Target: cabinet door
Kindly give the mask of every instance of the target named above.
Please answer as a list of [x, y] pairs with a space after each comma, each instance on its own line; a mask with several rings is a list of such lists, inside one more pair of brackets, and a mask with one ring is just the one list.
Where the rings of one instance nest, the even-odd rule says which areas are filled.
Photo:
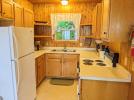
[[97, 7], [94, 7], [92, 15], [92, 32], [94, 37], [96, 38], [100, 38], [101, 31], [102, 17], [102, 5], [103, 4], [99, 3], [95, 6]]
[[34, 18], [33, 11], [32, 11], [28, 9], [24, 9], [24, 26], [27, 27], [33, 27], [34, 25]]
[[0, 19], [2, 16], [2, 1], [0, 1]]
[[61, 71], [62, 67], [62, 55], [58, 54], [47, 54], [46, 61], [46, 75], [50, 77], [60, 77], [61, 75], [61, 73], [62, 69]]
[[7, 18], [14, 18], [13, 4], [13, 1], [11, 0], [3, 0], [2, 3], [2, 17]]
[[23, 27], [23, 7], [19, 6], [21, 5], [15, 4], [14, 7], [14, 13], [15, 17], [14, 15], [15, 19], [15, 26], [21, 27], [22, 25]]
[[97, 6], [95, 6], [92, 13], [92, 31], [94, 38], [96, 35], [96, 26], [97, 22], [96, 24], [97, 18]]
[[37, 87], [44, 78], [45, 76], [45, 56], [43, 55], [37, 58], [36, 59], [36, 81]]
[[68, 54], [64, 54], [63, 61], [62, 74], [63, 77], [74, 77], [72, 78], [77, 77], [77, 70], [78, 56], [76, 55]]
[[109, 32], [110, 18], [110, 0], [103, 0], [102, 5], [103, 3], [103, 8], [102, 9], [103, 13], [102, 24], [102, 32], [101, 37], [107, 39], [109, 38]]

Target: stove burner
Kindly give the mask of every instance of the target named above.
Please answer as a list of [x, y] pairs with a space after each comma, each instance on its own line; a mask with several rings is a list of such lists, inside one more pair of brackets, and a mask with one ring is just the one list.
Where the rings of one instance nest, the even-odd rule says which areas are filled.
[[87, 59], [82, 60], [85, 62], [95, 62], [93, 60]]
[[106, 64], [102, 63], [97, 63], [97, 65], [102, 66], [106, 66]]
[[101, 60], [94, 60], [97, 62], [104, 62]]
[[89, 63], [86, 62], [82, 64], [89, 65], [94, 65], [92, 63], [88, 62]]

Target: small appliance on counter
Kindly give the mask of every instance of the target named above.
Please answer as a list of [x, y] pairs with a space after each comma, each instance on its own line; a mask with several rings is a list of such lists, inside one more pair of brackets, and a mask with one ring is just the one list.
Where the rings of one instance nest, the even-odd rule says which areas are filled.
[[35, 41], [35, 49], [36, 51], [40, 50], [41, 43], [39, 42], [41, 41]]
[[119, 61], [119, 53], [110, 51], [107, 47], [105, 50], [105, 56], [107, 56], [112, 62], [112, 66], [115, 67], [116, 67], [116, 66]]

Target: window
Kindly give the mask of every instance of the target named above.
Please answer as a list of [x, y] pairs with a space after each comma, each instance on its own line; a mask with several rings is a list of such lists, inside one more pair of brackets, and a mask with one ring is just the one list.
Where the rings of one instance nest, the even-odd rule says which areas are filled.
[[77, 38], [77, 32], [76, 32], [74, 23], [71, 21], [60, 21], [57, 23], [55, 35], [56, 40], [76, 40]]

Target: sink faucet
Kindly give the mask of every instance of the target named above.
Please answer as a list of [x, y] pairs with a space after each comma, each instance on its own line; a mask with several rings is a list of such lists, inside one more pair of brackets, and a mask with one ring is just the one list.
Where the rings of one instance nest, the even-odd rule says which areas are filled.
[[68, 49], [67, 48], [65, 42], [64, 45], [64, 50]]

